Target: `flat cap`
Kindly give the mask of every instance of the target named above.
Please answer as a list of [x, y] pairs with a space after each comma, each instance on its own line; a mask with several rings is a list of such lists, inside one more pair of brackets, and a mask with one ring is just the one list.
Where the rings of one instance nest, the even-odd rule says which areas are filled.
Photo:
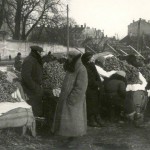
[[38, 52], [43, 52], [43, 48], [39, 46], [30, 46], [31, 50], [40, 51]]

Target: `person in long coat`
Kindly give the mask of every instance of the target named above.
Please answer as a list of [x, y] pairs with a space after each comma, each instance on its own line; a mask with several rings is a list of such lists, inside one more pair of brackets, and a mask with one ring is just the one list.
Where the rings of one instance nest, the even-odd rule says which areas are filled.
[[53, 128], [52, 126], [52, 131], [55, 135], [59, 135], [64, 136], [69, 138], [72, 137], [78, 137], [86, 134], [87, 126], [86, 104], [86, 92], [88, 81], [86, 68], [84, 66], [81, 61], [81, 54], [77, 54], [79, 52], [71, 51], [68, 56], [68, 61], [67, 61], [65, 66], [63, 67], [67, 70], [66, 74], [61, 91], [60, 98], [58, 102], [54, 119]]
[[36, 117], [38, 116], [38, 117], [42, 116], [42, 100], [43, 90], [41, 84], [42, 86], [42, 80], [43, 70], [42, 63], [41, 52], [44, 50], [41, 47], [37, 46], [31, 46], [31, 53], [25, 59], [22, 65], [21, 78], [22, 76], [22, 84], [23, 88], [29, 99], [28, 103], [32, 106], [33, 112]]
[[90, 62], [90, 60], [93, 55], [92, 53], [88, 52], [86, 52], [82, 57], [82, 61], [87, 70], [88, 76], [88, 87], [86, 93], [87, 110], [87, 113], [88, 125], [94, 127], [98, 127], [102, 126], [102, 121], [100, 115], [100, 110], [101, 98], [101, 94], [103, 86], [102, 82], [101, 81], [100, 77], [96, 69], [94, 62]]

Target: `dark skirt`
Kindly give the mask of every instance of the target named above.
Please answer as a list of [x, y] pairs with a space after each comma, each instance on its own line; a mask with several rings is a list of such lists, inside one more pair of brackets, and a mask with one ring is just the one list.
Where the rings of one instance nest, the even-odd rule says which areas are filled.
[[147, 105], [148, 99], [147, 93], [144, 91], [131, 91], [127, 92], [126, 96], [125, 105], [124, 103], [125, 109], [126, 114], [130, 114], [134, 112], [140, 113], [144, 113], [145, 110]]

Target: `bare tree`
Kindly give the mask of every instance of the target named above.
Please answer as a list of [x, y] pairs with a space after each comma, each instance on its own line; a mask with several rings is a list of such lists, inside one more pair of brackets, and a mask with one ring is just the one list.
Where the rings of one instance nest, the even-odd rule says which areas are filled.
[[4, 15], [5, 1], [6, 0], [0, 0], [0, 30], [3, 24], [4, 20], [4, 17], [5, 19]]
[[59, 16], [59, 11], [62, 4], [60, 0], [6, 0], [7, 7], [6, 14], [6, 21], [13, 35], [13, 38], [17, 40], [21, 39], [22, 40], [26, 40], [29, 35], [36, 26], [42, 22], [47, 21], [47, 25], [49, 23], [54, 23], [58, 20], [57, 16]]

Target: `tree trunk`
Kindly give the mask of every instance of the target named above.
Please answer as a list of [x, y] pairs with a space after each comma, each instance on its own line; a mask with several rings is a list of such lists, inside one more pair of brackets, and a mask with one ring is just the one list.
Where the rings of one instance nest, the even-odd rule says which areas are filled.
[[25, 18], [23, 18], [22, 29], [21, 41], [22, 40], [26, 40], [27, 36], [26, 38], [26, 23], [27, 19]]
[[2, 2], [1, 1], [0, 12], [0, 30], [3, 24], [4, 18], [4, 14], [5, 4], [5, 0], [1, 0]]
[[22, 4], [21, 0], [17, 0], [17, 7], [15, 17], [15, 30], [14, 37], [12, 37], [16, 40], [19, 40], [20, 38], [20, 33], [21, 27], [20, 29], [21, 25], [21, 16], [22, 8]]

